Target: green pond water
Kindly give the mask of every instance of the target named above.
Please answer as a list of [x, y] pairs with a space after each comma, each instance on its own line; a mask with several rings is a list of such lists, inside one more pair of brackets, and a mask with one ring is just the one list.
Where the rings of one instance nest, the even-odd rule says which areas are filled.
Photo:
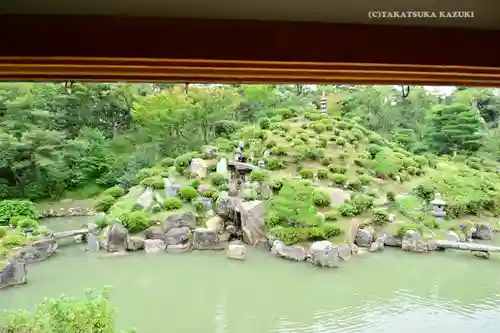
[[[64, 246], [57, 255], [43, 262], [29, 266], [29, 284], [0, 291], [0, 308], [30, 308], [45, 297], [56, 297], [61, 294], [82, 295], [86, 288], [101, 288], [105, 285], [111, 286], [111, 300], [117, 309], [117, 323], [120, 328], [135, 327], [142, 333], [159, 332], [210, 333], [318, 332], [339, 333], [361, 332], [406, 333], [434, 333], [453, 332], [500, 333], [500, 258], [492, 256], [491, 260], [482, 260], [472, 257], [470, 253], [448, 252], [444, 253], [412, 254], [391, 249], [375, 254], [368, 253], [353, 259], [337, 269], [320, 269], [306, 263], [296, 263], [278, 259], [268, 253], [249, 249], [246, 262], [228, 260], [222, 252], [199, 252], [176, 254], [159, 253], [155, 254], [133, 253], [118, 257], [105, 257], [83, 252], [83, 246]], [[50, 226], [55, 229], [71, 229], [70, 225], [81, 226], [83, 219], [53, 221]]]

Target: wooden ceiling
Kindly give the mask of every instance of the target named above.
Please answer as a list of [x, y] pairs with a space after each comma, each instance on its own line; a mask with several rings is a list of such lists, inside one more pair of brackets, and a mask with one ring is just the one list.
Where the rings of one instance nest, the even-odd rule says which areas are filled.
[[[303, 1], [296, 0], [212, 1], [190, 0], [181, 1], [136, 0], [74, 0], [70, 2], [46, 0], [42, 3], [32, 0], [0, 1], [0, 30], [4, 31], [0, 52], [0, 80], [64, 80], [206, 82], [338, 83], [462, 85], [500, 87], [500, 21], [500, 1], [481, 0], [471, 1], [439, 1], [425, 0], [405, 2], [404, 8], [394, 0], [379, 0], [375, 9], [370, 1], [350, 1], [319, 0]], [[368, 10], [409, 10], [408, 8], [431, 11], [474, 10], [474, 19], [395, 19], [377, 20], [368, 18]]]

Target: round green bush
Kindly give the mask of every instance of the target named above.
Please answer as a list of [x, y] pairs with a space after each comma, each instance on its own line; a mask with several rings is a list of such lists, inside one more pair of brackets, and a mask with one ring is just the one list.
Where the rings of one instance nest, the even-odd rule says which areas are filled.
[[331, 201], [331, 200], [330, 196], [326, 193], [320, 190], [315, 190], [313, 193], [313, 201], [316, 206], [321, 207], [325, 207], [330, 205]]
[[150, 177], [143, 179], [139, 184], [145, 187], [150, 187], [154, 189], [163, 189], [165, 185], [164, 180], [164, 179], [158, 176], [152, 176], [154, 177]]
[[317, 170], [317, 178], [323, 180], [328, 178], [328, 171], [329, 170], [325, 169], [322, 168]]
[[337, 173], [333, 173], [335, 174], [331, 174], [330, 179], [332, 180], [333, 184], [338, 185], [343, 185], [347, 182], [348, 178], [345, 174]]
[[339, 136], [336, 140], [336, 144], [340, 146], [344, 146], [348, 143], [347, 142], [344, 138], [340, 137]]
[[258, 120], [258, 124], [260, 128], [264, 130], [265, 129], [269, 129], [271, 122], [269, 118], [261, 118]]
[[341, 216], [348, 217], [352, 217], [357, 215], [357, 210], [355, 206], [351, 204], [347, 203], [346, 203], [339, 205], [339, 214], [340, 212]]
[[151, 210], [153, 213], [157, 213], [162, 211], [162, 209], [161, 205], [157, 203], [158, 204], [154, 204], [151, 209]]
[[279, 159], [274, 157], [270, 157], [270, 158], [265, 159], [266, 164], [266, 168], [270, 170], [276, 170], [281, 169], [285, 167], [285, 165], [283, 161]]
[[193, 200], [192, 205], [196, 212], [199, 213], [203, 212], [205, 210], [205, 206], [204, 202], [203, 202], [199, 200]]
[[227, 179], [226, 178], [223, 174], [217, 173], [213, 173], [211, 174], [210, 175], [210, 180], [212, 184], [212, 185], [217, 186], [223, 185], [223, 184], [227, 183]]
[[122, 187], [116, 186], [109, 188], [103, 192], [103, 195], [108, 196], [108, 195], [114, 197], [114, 198], [118, 198], [124, 195], [125, 194], [125, 190]]
[[103, 229], [109, 225], [110, 223], [110, 221], [108, 217], [104, 215], [100, 215], [95, 217], [94, 221], [98, 227], [98, 228]]
[[378, 226], [382, 226], [388, 223], [389, 221], [389, 215], [387, 211], [385, 210], [376, 210], [374, 212], [372, 220], [371, 220], [373, 225]]
[[7, 235], [8, 227], [6, 226], [0, 226], [0, 238], [2, 238]]
[[25, 217], [24, 218], [19, 220], [18, 224], [18, 228], [23, 229], [31, 229], [29, 228], [37, 229], [39, 226], [37, 221], [33, 219]]
[[104, 212], [108, 211], [111, 206], [115, 203], [116, 199], [110, 195], [104, 195], [106, 196], [102, 196], [96, 203], [95, 206], [95, 210], [98, 212]]
[[160, 165], [165, 168], [170, 168], [168, 167], [174, 166], [175, 162], [176, 161], [172, 158], [168, 157], [160, 161]]
[[165, 210], [169, 211], [174, 210], [180, 209], [182, 206], [182, 202], [179, 198], [173, 197], [170, 197], [166, 198], [163, 205], [164, 205]]
[[307, 169], [301, 169], [299, 172], [300, 176], [304, 179], [312, 179], [314, 177], [314, 173], [313, 170]]
[[189, 186], [193, 187], [193, 188], [197, 189], [198, 187], [201, 183], [202, 182], [198, 179], [196, 179], [192, 180], [189, 184]]
[[324, 124], [320, 123], [314, 123], [312, 124], [312, 128], [317, 134], [322, 133], [326, 131], [326, 128]]
[[185, 186], [180, 189], [179, 194], [182, 199], [186, 201], [190, 201], [197, 197], [197, 190], [190, 186]]
[[164, 172], [163, 170], [156, 168], [143, 168], [145, 169], [141, 169], [137, 172], [136, 177], [139, 182], [147, 178], [154, 177], [161, 177]]
[[266, 171], [267, 170], [253, 170], [250, 174], [249, 176], [251, 181], [261, 182], [265, 180], [267, 178], [268, 174]]
[[142, 211], [137, 211], [130, 213], [128, 220], [125, 226], [131, 233], [136, 233], [144, 230], [149, 227], [149, 224], [148, 219], [146, 213]]
[[347, 188], [352, 191], [361, 191], [363, 188], [363, 186], [361, 182], [358, 178], [356, 178], [349, 180], [347, 183]]
[[331, 211], [324, 212], [325, 220], [329, 221], [333, 221], [337, 220], [339, 216], [339, 212], [336, 210], [329, 210]]

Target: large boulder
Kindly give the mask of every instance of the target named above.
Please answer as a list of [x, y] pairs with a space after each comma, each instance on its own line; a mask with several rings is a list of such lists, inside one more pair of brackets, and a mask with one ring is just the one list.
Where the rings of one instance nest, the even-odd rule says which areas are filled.
[[359, 229], [358, 229], [356, 234], [354, 243], [359, 247], [363, 247], [368, 248], [370, 247], [372, 242], [373, 242], [373, 236], [372, 231], [366, 228], [361, 228]]
[[29, 245], [20, 248], [14, 252], [14, 256], [16, 259], [20, 259], [28, 263], [36, 262], [44, 260], [56, 253], [58, 249], [58, 245], [55, 238], [51, 236], [36, 241]]
[[472, 238], [476, 239], [485, 240], [491, 240], [494, 232], [494, 230], [491, 226], [484, 224], [476, 224], [473, 229]]
[[370, 246], [369, 251], [372, 252], [379, 252], [384, 250], [385, 237], [383, 234], [382, 236], [378, 236], [375, 240]]
[[271, 251], [275, 256], [289, 260], [296, 261], [304, 261], [307, 255], [305, 249], [299, 246], [287, 246], [282, 241], [276, 240], [273, 244]]
[[349, 244], [345, 243], [342, 243], [337, 246], [337, 247], [339, 259], [343, 261], [347, 261], [351, 258], [352, 250], [351, 246]]
[[248, 244], [254, 246], [260, 241], [266, 239], [264, 216], [265, 218], [265, 202], [256, 200], [254, 201], [244, 202], [239, 206], [239, 210], [241, 215], [241, 227], [243, 234], [243, 240]]
[[166, 248], [165, 242], [163, 240], [155, 239], [146, 239], [148, 240], [144, 240], [144, 248], [145, 252], [150, 253], [156, 253], [162, 251], [164, 251]]
[[206, 178], [207, 174], [207, 167], [206, 163], [203, 159], [199, 158], [195, 158], [191, 160], [190, 167], [190, 172], [191, 174], [195, 174], [199, 177], [202, 178]]
[[384, 246], [394, 247], [398, 247], [400, 248], [402, 244], [402, 239], [394, 236], [392, 233], [385, 231], [380, 231], [382, 232], [378, 232], [376, 236], [377, 238], [382, 237], [384, 240]]
[[20, 284], [24, 284], [27, 283], [27, 275], [26, 262], [23, 260], [13, 260], [9, 262], [4, 268], [0, 270], [0, 289], [3, 288]]
[[339, 263], [339, 254], [338, 247], [334, 245], [328, 241], [324, 240], [322, 241], [317, 241], [312, 244], [309, 249], [309, 252], [311, 256], [311, 261], [313, 265], [324, 267], [338, 267]]
[[136, 251], [143, 250], [145, 246], [145, 239], [141, 237], [137, 236], [130, 236], [127, 243], [127, 250], [130, 251]]
[[422, 252], [427, 252], [427, 244], [420, 239], [420, 235], [417, 231], [413, 230], [408, 230], [404, 235], [402, 241], [402, 250], [404, 251], [421, 253]]
[[171, 229], [173, 228], [188, 227], [192, 229], [196, 227], [196, 218], [193, 212], [183, 212], [181, 213], [175, 213], [170, 215], [165, 218], [163, 231], [166, 233], [167, 232]]
[[178, 228], [172, 228], [164, 234], [164, 241], [167, 248], [167, 250], [169, 246], [180, 245], [185, 245], [189, 243], [189, 240], [191, 232], [189, 228], [187, 227], [182, 227]]
[[116, 222], [111, 225], [105, 228], [104, 233], [105, 237], [103, 247], [106, 251], [111, 252], [115, 252], [124, 251], [127, 249], [128, 235], [128, 231], [120, 222]]
[[229, 243], [226, 253], [227, 257], [231, 259], [241, 260], [245, 260], [245, 245], [240, 243], [231, 243], [230, 245]]
[[150, 226], [150, 227], [146, 229], [144, 233], [145, 237], [145, 239], [159, 239], [163, 240], [164, 236], [164, 232], [162, 228], [158, 226]]
[[217, 233], [213, 230], [206, 228], [196, 228], [193, 233], [193, 249], [200, 250], [211, 250], [220, 249], [218, 241]]
[[236, 207], [241, 200], [237, 198], [229, 196], [227, 193], [221, 193], [215, 203], [215, 213], [219, 216], [224, 220], [225, 220], [229, 219], [230, 215], [235, 211]]
[[206, 227], [216, 232], [217, 233], [222, 233], [224, 230], [224, 221], [221, 217], [217, 216], [214, 216], [212, 217], [206, 221]]

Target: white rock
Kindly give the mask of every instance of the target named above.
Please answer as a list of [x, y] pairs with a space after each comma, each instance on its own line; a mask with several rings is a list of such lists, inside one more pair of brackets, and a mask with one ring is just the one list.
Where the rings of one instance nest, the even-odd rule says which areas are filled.
[[245, 260], [245, 246], [242, 244], [229, 244], [226, 253], [227, 257], [231, 259], [241, 260]]

